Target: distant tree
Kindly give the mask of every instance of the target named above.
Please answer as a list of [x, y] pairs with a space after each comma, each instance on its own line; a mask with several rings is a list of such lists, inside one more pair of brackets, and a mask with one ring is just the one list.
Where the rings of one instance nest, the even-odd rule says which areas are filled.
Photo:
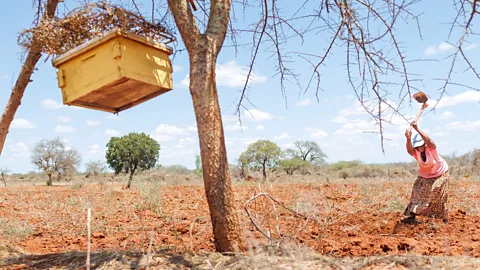
[[130, 189], [133, 176], [137, 170], [139, 171], [151, 169], [155, 166], [159, 157], [160, 146], [157, 141], [156, 141], [144, 133], [130, 133], [122, 137], [112, 137], [107, 144], [106, 160], [109, 167], [115, 171], [115, 175], [122, 172], [130, 174], [126, 187]]
[[296, 157], [288, 159], [282, 160], [279, 161], [279, 165], [281, 169], [285, 171], [288, 175], [293, 175], [294, 172], [298, 170], [305, 169], [311, 164], [309, 162]]
[[356, 159], [357, 160], [345, 161], [339, 161], [330, 165], [330, 166], [332, 169], [333, 170], [340, 170], [350, 168], [357, 167], [363, 164], [364, 163], [360, 160]]
[[202, 177], [203, 173], [201, 157], [200, 155], [196, 155], [195, 158], [195, 166], [196, 164], [195, 174], [200, 177], [201, 175]]
[[86, 171], [87, 176], [92, 176], [90, 175], [97, 176], [100, 174], [105, 172], [107, 168], [105, 162], [98, 160], [96, 161], [91, 161], [87, 163], [86, 164]]
[[10, 171], [8, 169], [4, 168], [3, 168], [1, 169], [0, 170], [0, 175], [4, 184], [5, 188], [7, 186], [6, 179], [7, 178]]
[[274, 168], [278, 166], [279, 159], [281, 154], [281, 150], [279, 146], [271, 141], [265, 140], [260, 140], [256, 142], [251, 144], [250, 144], [248, 148], [241, 156], [245, 163], [253, 170], [258, 169], [262, 169], [263, 179], [266, 179], [266, 168]]
[[248, 172], [248, 163], [246, 151], [239, 156], [237, 163], [238, 161], [238, 166], [240, 169], [240, 175], [238, 175], [242, 178], [246, 177]]
[[48, 177], [47, 186], [52, 186], [52, 177], [56, 172], [57, 176], [69, 174], [76, 171], [76, 167], [80, 164], [81, 160], [80, 154], [75, 149], [67, 148], [62, 139], [58, 137], [52, 140], [47, 140], [45, 139], [36, 144], [31, 153], [31, 162], [37, 166], [37, 167], [45, 172]]
[[327, 156], [321, 149], [317, 143], [313, 141], [308, 141], [303, 140], [294, 142], [294, 148], [288, 149], [285, 152], [288, 157], [293, 158], [297, 158], [302, 160], [307, 161], [317, 166], [325, 165]]

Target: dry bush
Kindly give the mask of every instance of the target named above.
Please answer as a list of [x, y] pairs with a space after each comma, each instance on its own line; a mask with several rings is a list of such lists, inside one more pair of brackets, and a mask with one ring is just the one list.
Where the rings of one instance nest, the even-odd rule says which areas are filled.
[[148, 21], [142, 16], [119, 6], [103, 2], [101, 3], [91, 3], [82, 5], [66, 14], [61, 18], [57, 17], [41, 20], [37, 26], [31, 29], [25, 30], [19, 35], [18, 44], [28, 50], [34, 44], [42, 44], [41, 51], [49, 55], [59, 55], [65, 53], [74, 48], [103, 35], [108, 31], [115, 29], [136, 34], [153, 40], [167, 43], [176, 40], [159, 20], [152, 22]]

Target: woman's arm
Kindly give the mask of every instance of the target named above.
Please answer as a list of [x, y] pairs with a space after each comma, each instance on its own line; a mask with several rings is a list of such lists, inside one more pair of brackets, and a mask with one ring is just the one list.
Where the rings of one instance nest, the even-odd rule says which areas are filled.
[[413, 128], [414, 129], [415, 129], [422, 138], [428, 148], [435, 149], [436, 149], [436, 145], [434, 141], [424, 132], [419, 129], [416, 121], [413, 121], [411, 124]]
[[405, 134], [406, 138], [406, 148], [409, 155], [414, 156], [415, 149], [414, 151], [411, 141], [411, 134], [412, 134], [411, 130], [407, 129]]

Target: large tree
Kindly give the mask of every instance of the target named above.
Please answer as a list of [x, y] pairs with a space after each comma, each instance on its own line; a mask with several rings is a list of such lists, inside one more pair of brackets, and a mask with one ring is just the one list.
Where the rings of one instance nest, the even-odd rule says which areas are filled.
[[[27, 86], [31, 81], [31, 77], [35, 69], [36, 64], [40, 59], [42, 55], [42, 45], [37, 41], [38, 38], [35, 34], [32, 38], [32, 45], [28, 52], [11, 94], [4, 111], [0, 120], [0, 155], [1, 155], [8, 132], [17, 110], [21, 103], [21, 101]], [[45, 20], [48, 20], [54, 16], [59, 0], [47, 0], [44, 8], [41, 1], [38, 3], [35, 24], [38, 24]], [[37, 4], [37, 1], [33, 2]]]
[[65, 175], [74, 172], [81, 161], [81, 157], [77, 150], [67, 147], [61, 138], [58, 137], [51, 140], [44, 139], [37, 143], [31, 151], [31, 162], [39, 168], [44, 171], [48, 178], [46, 183], [48, 187], [53, 185], [52, 177], [55, 173], [58, 177], [61, 175]]
[[241, 154], [242, 159], [247, 163], [250, 168], [254, 170], [259, 169], [262, 171], [263, 179], [265, 180], [267, 175], [265, 170], [276, 168], [279, 164], [281, 153], [281, 149], [277, 144], [272, 142], [268, 140], [260, 140], [251, 144], [250, 144], [245, 152]]
[[136, 172], [154, 168], [159, 157], [160, 146], [158, 142], [144, 133], [137, 133], [133, 132], [121, 137], [112, 137], [107, 144], [106, 160], [108, 165], [118, 174], [122, 172], [129, 174], [129, 179], [126, 188], [130, 188], [133, 177]]
[[301, 160], [306, 161], [318, 166], [325, 164], [326, 162], [327, 155], [322, 151], [320, 147], [316, 142], [312, 141], [305, 140], [295, 141], [293, 148], [286, 149], [285, 153], [292, 158], [296, 158]]

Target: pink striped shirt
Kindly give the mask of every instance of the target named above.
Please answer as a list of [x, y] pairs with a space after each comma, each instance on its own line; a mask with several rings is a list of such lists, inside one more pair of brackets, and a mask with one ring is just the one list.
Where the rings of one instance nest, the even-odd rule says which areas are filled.
[[419, 176], [426, 178], [433, 178], [438, 177], [448, 171], [448, 165], [446, 161], [438, 155], [437, 149], [432, 149], [425, 146], [426, 160], [425, 162], [422, 160], [421, 153], [416, 150], [413, 156], [417, 161], [419, 165]]

